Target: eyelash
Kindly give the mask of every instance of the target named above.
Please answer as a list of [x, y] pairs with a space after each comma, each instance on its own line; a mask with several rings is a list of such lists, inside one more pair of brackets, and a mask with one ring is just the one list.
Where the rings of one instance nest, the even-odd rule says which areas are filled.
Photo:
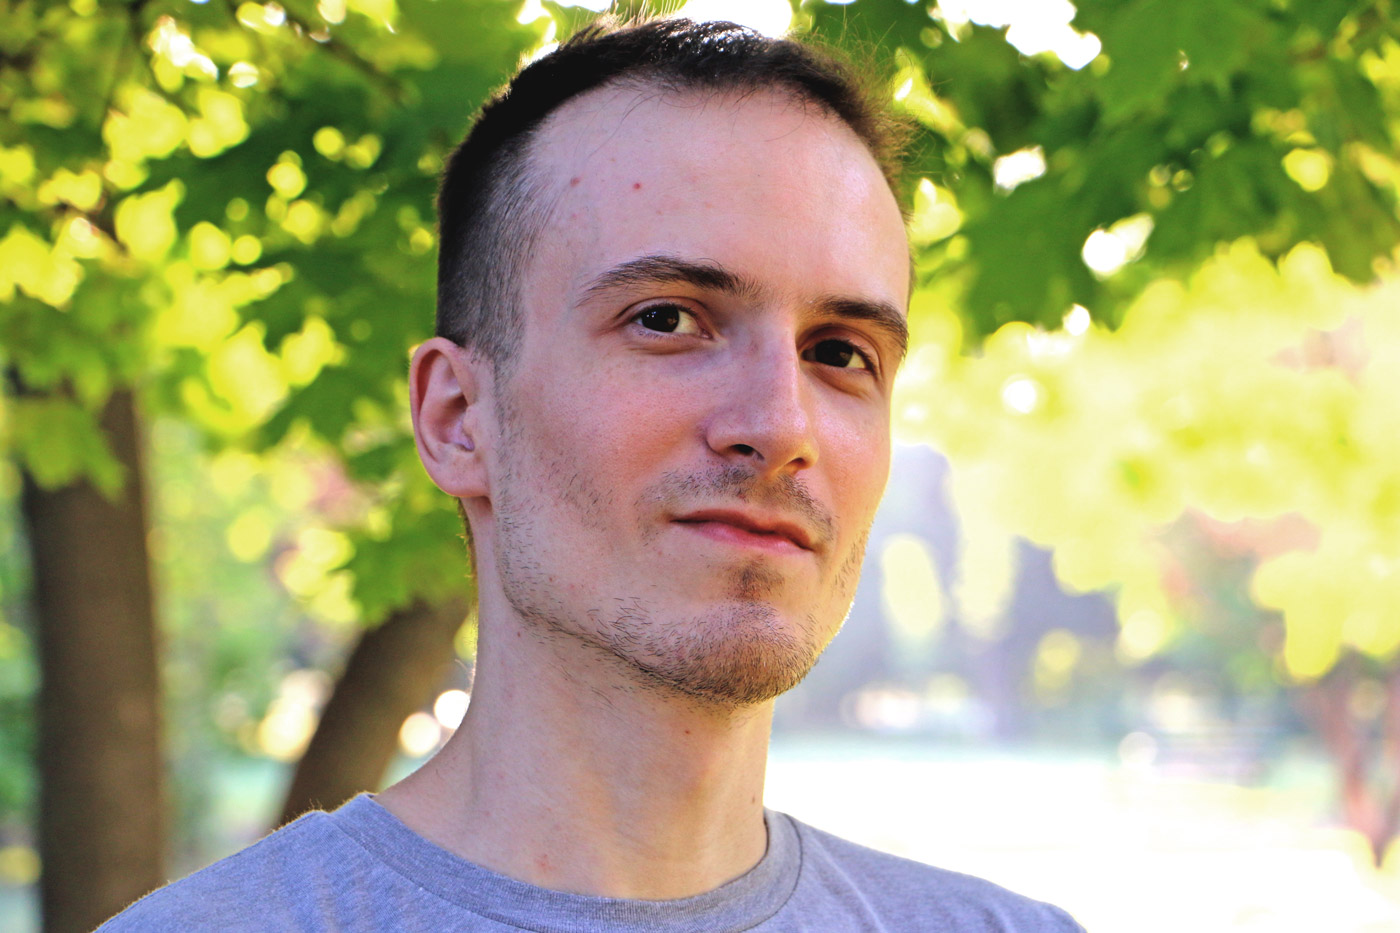
[[[854, 341], [840, 336], [824, 336], [814, 341], [811, 346], [812, 351], [822, 343], [831, 342], [843, 343], [856, 356], [864, 361], [866, 371], [874, 375], [878, 374], [879, 370], [873, 353], [869, 351]], [[834, 367], [842, 369], [849, 369], [849, 367]]]
[[[641, 308], [631, 314], [629, 322], [654, 337], [674, 336], [673, 332], [660, 331], [645, 327], [640, 320], [647, 314], [658, 311], [673, 310], [693, 320], [696, 327], [705, 338], [709, 337], [700, 321], [697, 313], [678, 302], [661, 301]], [[839, 336], [823, 336], [813, 342], [809, 348], [802, 353], [802, 359], [808, 359], [808, 353], [824, 342], [841, 342], [865, 363], [864, 370], [878, 376], [879, 370], [874, 354], [856, 342]], [[848, 367], [831, 367], [838, 369], [848, 369]], [[684, 334], [680, 336], [697, 336]]]
[[673, 310], [693, 321], [697, 330], [708, 336], [703, 325], [701, 324], [697, 313], [677, 302], [667, 302], [663, 301], [644, 306], [631, 315], [629, 322], [636, 325], [651, 334], [666, 336], [671, 335], [675, 332], [660, 331], [645, 327], [640, 320], [647, 314], [658, 311]]

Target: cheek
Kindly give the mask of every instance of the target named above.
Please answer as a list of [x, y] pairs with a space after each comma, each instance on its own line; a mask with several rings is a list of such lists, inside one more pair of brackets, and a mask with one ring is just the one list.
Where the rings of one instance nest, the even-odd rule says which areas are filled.
[[848, 533], [863, 533], [872, 520], [885, 490], [890, 468], [890, 436], [886, 427], [860, 429], [848, 426], [829, 437], [824, 451], [834, 503], [843, 522], [849, 526]]
[[567, 420], [611, 443], [643, 444], [672, 438], [679, 433], [695, 433], [715, 388], [693, 372], [642, 354], [610, 348], [565, 369], [561, 366], [551, 388], [559, 410]]
[[[693, 410], [696, 393], [667, 392], [653, 380], [629, 379], [625, 367], [602, 366], [573, 378], [571, 373], [554, 370], [555, 376], [520, 386], [517, 421], [529, 435], [521, 438], [521, 455], [533, 457], [548, 475], [541, 478], [558, 489], [560, 494], [580, 505], [579, 498], [619, 505], [656, 479], [658, 473], [672, 468], [687, 448], [687, 439], [698, 436], [699, 413]], [[532, 474], [542, 470], [526, 466]]]

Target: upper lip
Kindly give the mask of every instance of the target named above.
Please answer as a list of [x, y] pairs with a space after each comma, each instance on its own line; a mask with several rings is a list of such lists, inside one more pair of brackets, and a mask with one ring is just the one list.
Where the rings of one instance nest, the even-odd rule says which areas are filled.
[[764, 516], [728, 509], [706, 509], [683, 515], [674, 520], [682, 523], [718, 522], [732, 525], [751, 532], [780, 535], [787, 538], [800, 547], [807, 550], [813, 550], [813, 535], [800, 523], [774, 516]]

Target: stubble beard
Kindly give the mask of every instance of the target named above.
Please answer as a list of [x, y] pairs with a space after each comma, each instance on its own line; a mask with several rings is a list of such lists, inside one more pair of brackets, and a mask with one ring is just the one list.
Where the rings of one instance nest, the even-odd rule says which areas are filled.
[[[562, 503], [581, 527], [605, 533], [602, 519], [616, 507], [611, 493], [554, 458], [538, 457], [528, 479], [514, 453], [523, 446], [515, 430], [505, 442], [494, 507], [496, 520], [496, 562], [505, 598], [515, 611], [541, 638], [581, 643], [624, 672], [627, 686], [649, 690], [727, 712], [767, 702], [796, 686], [810, 670], [849, 612], [869, 530], [859, 537], [836, 574], [830, 607], [842, 606], [840, 619], [820, 618], [815, 612], [790, 621], [771, 602], [791, 581], [760, 559], [723, 571], [728, 578], [728, 597], [703, 615], [684, 618], [661, 618], [638, 593], [615, 596], [612, 608], [567, 606], [553, 569], [540, 560], [541, 520], [546, 518], [540, 503], [514, 494], [529, 485]], [[646, 504], [662, 497], [708, 492], [731, 497], [752, 480], [752, 470], [729, 467], [705, 474], [666, 477], [644, 493], [636, 514], [648, 514]], [[787, 488], [760, 497], [810, 511], [816, 507], [805, 492]], [[644, 545], [650, 534], [639, 531]], [[609, 546], [600, 536], [599, 549]]]

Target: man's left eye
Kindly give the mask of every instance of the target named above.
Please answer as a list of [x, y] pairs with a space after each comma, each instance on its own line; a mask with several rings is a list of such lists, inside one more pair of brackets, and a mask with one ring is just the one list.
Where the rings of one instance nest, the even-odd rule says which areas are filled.
[[802, 355], [809, 361], [838, 368], [861, 369], [873, 369], [865, 355], [853, 344], [848, 341], [839, 339], [825, 339], [817, 342]]

